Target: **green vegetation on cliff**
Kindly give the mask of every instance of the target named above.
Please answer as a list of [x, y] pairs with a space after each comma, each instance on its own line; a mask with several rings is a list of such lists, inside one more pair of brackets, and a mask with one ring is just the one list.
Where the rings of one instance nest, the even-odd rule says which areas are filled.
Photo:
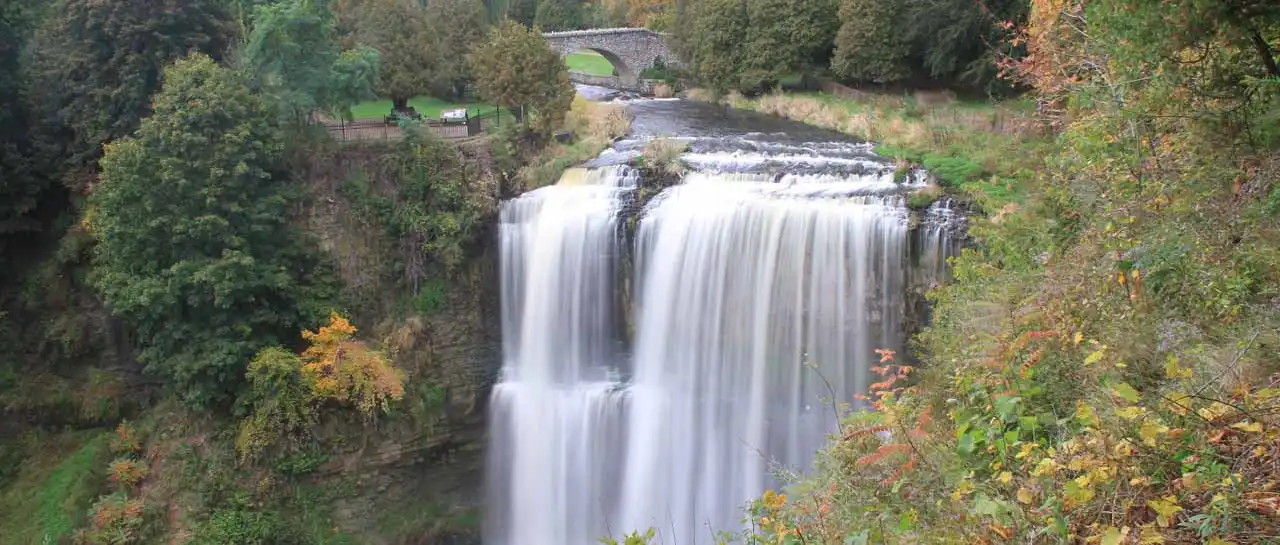
[[[755, 529], [733, 538], [746, 543], [1263, 543], [1275, 537], [1280, 507], [1273, 464], [1280, 451], [1277, 343], [1280, 317], [1280, 234], [1276, 223], [1280, 142], [1272, 122], [1280, 113], [1280, 82], [1274, 51], [1280, 40], [1280, 12], [1257, 3], [1167, 2], [1159, 6], [1128, 0], [1033, 1], [1025, 28], [1010, 28], [1009, 40], [1028, 51], [1026, 57], [1002, 57], [996, 63], [1017, 84], [1032, 87], [1035, 102], [976, 107], [918, 97], [771, 95], [733, 103], [876, 140], [882, 152], [926, 167], [983, 213], [971, 222], [972, 246], [953, 262], [955, 281], [933, 293], [933, 323], [913, 343], [917, 368], [900, 365], [901, 356], [886, 352], [870, 399], [876, 411], [853, 413], [817, 460], [817, 472], [794, 481], [785, 494], [767, 492], [750, 510]], [[890, 47], [877, 59], [896, 62]]]

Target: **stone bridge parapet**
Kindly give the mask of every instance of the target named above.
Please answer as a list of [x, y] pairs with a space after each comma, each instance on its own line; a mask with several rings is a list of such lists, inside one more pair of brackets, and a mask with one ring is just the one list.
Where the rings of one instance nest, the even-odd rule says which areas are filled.
[[667, 44], [665, 35], [641, 28], [612, 28], [543, 33], [543, 38], [564, 57], [578, 50], [590, 50], [600, 53], [613, 65], [617, 73], [616, 77], [592, 76], [593, 84], [629, 90], [640, 90], [640, 74], [644, 69], [652, 67], [659, 62], [668, 66], [682, 66]]

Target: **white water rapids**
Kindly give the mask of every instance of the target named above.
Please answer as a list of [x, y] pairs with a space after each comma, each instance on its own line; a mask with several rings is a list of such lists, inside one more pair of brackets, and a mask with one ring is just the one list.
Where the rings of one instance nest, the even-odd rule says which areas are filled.
[[[557, 185], [537, 190], [503, 204], [500, 233], [504, 370], [493, 394], [486, 543], [493, 545], [586, 545], [633, 530], [656, 529], [658, 544], [713, 544], [715, 532], [741, 529], [744, 504], [778, 483], [769, 474], [774, 464], [803, 471], [837, 425], [833, 403], [853, 403], [855, 393], [865, 393], [878, 348], [901, 348], [907, 290], [912, 278], [939, 279], [950, 248], [945, 230], [927, 223], [914, 232], [891, 165], [876, 163], [864, 172], [782, 174], [724, 171], [741, 162], [787, 164], [765, 154], [724, 156], [689, 154], [697, 170], [652, 200], [640, 216], [632, 248], [626, 248], [624, 207], [641, 182], [636, 171], [623, 166], [603, 167]], [[619, 295], [623, 277], [634, 279], [634, 309], [627, 309]], [[634, 312], [631, 350], [625, 350], [625, 312]], [[634, 254], [634, 269], [623, 270], [628, 249]], [[849, 166], [850, 158], [832, 156], [832, 164]], [[913, 232], [918, 249], [918, 265], [912, 265]], [[950, 214], [937, 206], [925, 218]]]

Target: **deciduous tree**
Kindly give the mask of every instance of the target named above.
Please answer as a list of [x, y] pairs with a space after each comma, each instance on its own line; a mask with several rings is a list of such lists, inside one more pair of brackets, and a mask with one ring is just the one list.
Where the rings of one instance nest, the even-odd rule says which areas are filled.
[[435, 28], [432, 33], [438, 40], [438, 50], [441, 60], [436, 73], [437, 94], [455, 98], [461, 97], [466, 85], [471, 79], [469, 67], [466, 62], [466, 56], [474, 48], [484, 41], [487, 25], [484, 7], [480, 0], [433, 0], [428, 5], [427, 11], [429, 20]]
[[544, 31], [559, 31], [574, 30], [583, 28], [584, 18], [583, 4], [581, 0], [538, 0], [534, 23]]
[[880, 0], [843, 0], [839, 13], [841, 25], [835, 41], [836, 47], [831, 69], [839, 76], [853, 80], [882, 83], [904, 79], [911, 74], [908, 61], [912, 48], [901, 29], [897, 27], [898, 5]]
[[[280, 3], [260, 6], [254, 18], [254, 28], [243, 51], [242, 64], [250, 75], [255, 90], [267, 98], [286, 122], [295, 125], [305, 125], [316, 111], [345, 115], [353, 103], [365, 97], [356, 96], [362, 82], [342, 79], [342, 75], [361, 74], [372, 76], [375, 57], [370, 52], [358, 49], [345, 54], [338, 40], [335, 17], [325, 3], [308, 0], [286, 0]], [[344, 66], [344, 63], [356, 63], [362, 66]], [[372, 80], [363, 85], [371, 90]]]
[[42, 134], [44, 147], [52, 164], [79, 172], [70, 184], [79, 189], [93, 176], [93, 163], [101, 156], [103, 143], [131, 134], [151, 109], [151, 96], [159, 87], [164, 67], [173, 60], [193, 51], [205, 53], [216, 59], [227, 49], [235, 30], [221, 0], [67, 0], [36, 34], [33, 89], [41, 91], [38, 99], [32, 98], [42, 114], [39, 122], [54, 132]]
[[294, 338], [298, 331], [318, 318], [317, 308], [328, 291], [318, 277], [323, 269], [287, 221], [292, 201], [290, 188], [272, 176], [281, 147], [273, 113], [237, 74], [216, 65], [211, 58], [197, 54], [166, 69], [163, 88], [154, 101], [155, 114], [145, 120], [135, 135], [110, 144], [102, 161], [102, 182], [92, 196], [87, 224], [96, 238], [94, 282], [109, 309], [136, 327], [142, 357], [149, 370], [167, 378], [184, 399], [197, 405], [227, 398], [243, 380], [245, 366], [256, 350]]
[[439, 69], [444, 63], [437, 36], [429, 21], [427, 13], [409, 0], [368, 0], [361, 4], [357, 36], [360, 41], [378, 50], [381, 58], [377, 87], [378, 94], [391, 99], [396, 110], [406, 110], [408, 100], [419, 94], [426, 94], [434, 83], [443, 79]]
[[549, 131], [560, 125], [573, 100], [574, 89], [569, 79], [567, 68], [557, 53], [549, 48], [541, 36], [512, 21], [507, 21], [492, 29], [487, 42], [468, 56], [475, 75], [477, 88], [483, 97], [522, 116], [527, 114], [532, 127], [538, 130]]

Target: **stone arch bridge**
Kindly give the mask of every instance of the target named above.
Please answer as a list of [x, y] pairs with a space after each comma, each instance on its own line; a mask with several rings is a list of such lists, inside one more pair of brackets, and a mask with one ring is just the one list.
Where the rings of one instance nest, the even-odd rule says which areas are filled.
[[664, 35], [642, 28], [612, 28], [543, 33], [544, 39], [564, 57], [578, 50], [589, 50], [601, 53], [614, 67], [618, 76], [595, 76], [573, 73], [570, 78], [576, 83], [605, 86], [624, 90], [643, 91], [639, 75], [644, 69], [652, 67], [659, 61], [669, 66], [682, 66], [668, 46]]

